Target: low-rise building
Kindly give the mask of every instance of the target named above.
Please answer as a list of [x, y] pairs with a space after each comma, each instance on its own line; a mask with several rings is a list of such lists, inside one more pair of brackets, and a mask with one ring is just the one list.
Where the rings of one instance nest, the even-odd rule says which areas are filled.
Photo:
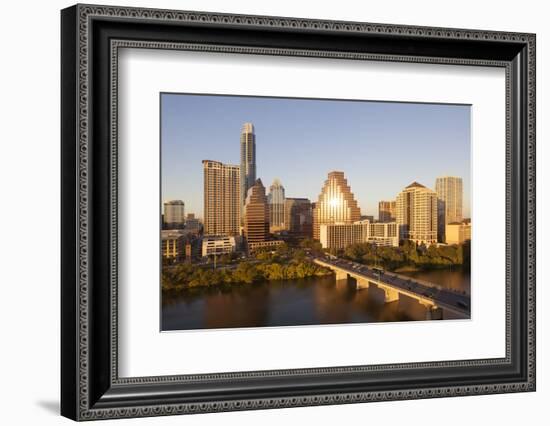
[[238, 237], [234, 236], [208, 236], [203, 238], [202, 243], [202, 256], [204, 257], [217, 255], [221, 255], [231, 253], [237, 251], [238, 241]]
[[252, 253], [256, 251], [268, 248], [275, 249], [279, 246], [285, 243], [281, 240], [267, 240], [269, 241], [255, 242], [248, 243], [248, 247], [249, 253]]
[[366, 242], [368, 233], [368, 221], [365, 223], [359, 222], [348, 224], [344, 223], [324, 224], [320, 224], [320, 242], [323, 248], [332, 249], [343, 249], [353, 244], [361, 242]]
[[374, 223], [370, 222], [369, 225], [369, 233], [367, 238], [367, 242], [370, 242], [379, 246], [392, 246], [397, 247], [399, 244], [399, 226], [396, 222]]
[[455, 223], [450, 223], [445, 226], [445, 235], [447, 244], [463, 244], [466, 240], [471, 240], [471, 223], [463, 223], [453, 222]]
[[185, 259], [185, 235], [181, 231], [177, 230], [161, 230], [161, 249], [162, 257], [174, 263], [181, 262]]
[[381, 246], [393, 246], [397, 247], [399, 244], [399, 227], [396, 222], [382, 223], [373, 223], [368, 220], [364, 220], [348, 224], [344, 223], [324, 224], [320, 225], [320, 241], [323, 248], [333, 249], [343, 249], [350, 245], [357, 243], [370, 243]]
[[176, 229], [172, 230], [165, 230], [161, 231], [161, 248], [162, 256], [173, 263], [177, 263], [185, 261], [191, 262], [193, 258], [197, 258], [200, 257], [201, 251], [201, 240], [196, 233], [185, 229]]

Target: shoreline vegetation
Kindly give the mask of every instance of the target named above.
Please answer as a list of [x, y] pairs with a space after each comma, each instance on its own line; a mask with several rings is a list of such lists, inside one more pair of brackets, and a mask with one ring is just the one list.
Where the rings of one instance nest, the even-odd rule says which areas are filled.
[[403, 272], [427, 271], [459, 267], [466, 270], [470, 270], [470, 242], [459, 245], [444, 245], [438, 246], [434, 244], [429, 246], [421, 245], [417, 245], [413, 242], [406, 240], [400, 247], [378, 247], [374, 245], [366, 243], [360, 243], [351, 245], [338, 254], [344, 258], [371, 266], [377, 266], [396, 273]]
[[302, 249], [291, 249], [284, 243], [273, 252], [265, 251], [257, 253], [248, 260], [240, 260], [234, 255], [226, 255], [220, 256], [217, 262], [218, 268], [214, 269], [211, 263], [205, 265], [179, 264], [169, 268], [163, 268], [162, 275], [162, 291], [167, 292], [175, 292], [198, 287], [212, 287], [228, 285], [248, 285], [261, 282], [272, 281], [278, 281], [288, 279], [300, 279], [318, 276], [326, 276], [332, 274], [331, 270], [316, 264], [306, 258], [306, 252]]
[[[325, 255], [320, 243], [311, 239], [306, 239], [301, 241], [298, 247], [289, 247], [286, 243], [281, 245], [274, 251], [260, 251], [243, 261], [236, 253], [218, 256], [215, 269], [213, 263], [201, 264], [184, 263], [171, 266], [166, 265], [162, 269], [162, 292], [177, 292], [193, 288], [235, 285], [249, 285], [254, 283], [325, 276], [333, 274], [331, 270], [316, 264], [307, 258], [307, 252], [317, 255]], [[418, 245], [406, 240], [403, 245], [396, 247], [380, 247], [367, 243], [353, 244], [342, 250], [331, 250], [330, 254], [369, 266], [378, 267], [396, 273], [460, 268], [470, 270], [470, 242], [461, 245], [441, 246], [431, 245], [427, 247], [423, 245]]]

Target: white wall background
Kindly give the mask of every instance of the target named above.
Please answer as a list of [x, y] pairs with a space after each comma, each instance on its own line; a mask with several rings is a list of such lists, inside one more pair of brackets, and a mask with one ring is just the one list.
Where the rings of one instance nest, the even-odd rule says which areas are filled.
[[[2, 200], [0, 211], [0, 318], [1, 330], [0, 371], [0, 416], [3, 424], [69, 424], [68, 420], [58, 416], [59, 394], [59, 188], [59, 10], [73, 3], [65, 1], [45, 1], [10, 2], [2, 6], [0, 86], [0, 184]], [[271, 1], [217, 0], [107, 1], [102, 4], [112, 4], [180, 9], [436, 26], [533, 32], [537, 33], [538, 179], [538, 348], [538, 389], [536, 393], [442, 399], [216, 414], [148, 419], [120, 420], [118, 424], [169, 424], [210, 425], [223, 423], [230, 425], [272, 425], [314, 422], [320, 424], [364, 423], [422, 425], [426, 424], [469, 425], [488, 421], [500, 425], [514, 425], [528, 421], [543, 425], [548, 417], [546, 406], [550, 398], [550, 370], [548, 366], [550, 333], [548, 270], [543, 267], [550, 255], [546, 241], [550, 235], [550, 228], [544, 219], [550, 215], [549, 171], [550, 151], [546, 143], [550, 126], [545, 119], [550, 113], [548, 82], [550, 71], [550, 30], [543, 1], [476, 1], [444, 2], [427, 0], [380, 2], [341, 0], [334, 2], [283, 0]]]

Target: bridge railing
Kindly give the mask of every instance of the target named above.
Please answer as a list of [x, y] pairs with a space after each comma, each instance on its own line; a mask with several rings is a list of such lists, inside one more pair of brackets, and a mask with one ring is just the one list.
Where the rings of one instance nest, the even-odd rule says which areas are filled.
[[[384, 271], [384, 275], [401, 279], [405, 281], [409, 281], [417, 283], [431, 288], [435, 288], [440, 291], [448, 292], [453, 293], [459, 295], [468, 296], [468, 293], [462, 290], [455, 289], [446, 287], [441, 285], [442, 284], [435, 283], [414, 277], [399, 274], [399, 273]], [[337, 268], [346, 269], [340, 265], [334, 265], [332, 260], [324, 260], [318, 259], [320, 261]], [[367, 265], [358, 264], [371, 270], [373, 269]], [[352, 270], [359, 275], [362, 274], [358, 271]]]

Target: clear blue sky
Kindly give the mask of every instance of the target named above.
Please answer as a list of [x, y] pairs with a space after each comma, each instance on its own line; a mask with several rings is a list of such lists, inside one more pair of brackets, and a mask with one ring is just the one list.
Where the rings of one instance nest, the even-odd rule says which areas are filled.
[[363, 214], [377, 215], [379, 200], [392, 200], [406, 186], [415, 180], [434, 190], [436, 177], [444, 175], [462, 176], [464, 187], [464, 216], [470, 217], [470, 105], [454, 105], [331, 100], [176, 94], [161, 94], [161, 122], [162, 200], [180, 199], [184, 201], [187, 213], [203, 214], [203, 185], [202, 160], [206, 159], [239, 165], [240, 147], [239, 142], [241, 126], [245, 122], [251, 122], [255, 125], [257, 158], [257, 175], [268, 189], [274, 178], [280, 178], [288, 197], [305, 197], [316, 201], [329, 171], [339, 170], [344, 172]]

